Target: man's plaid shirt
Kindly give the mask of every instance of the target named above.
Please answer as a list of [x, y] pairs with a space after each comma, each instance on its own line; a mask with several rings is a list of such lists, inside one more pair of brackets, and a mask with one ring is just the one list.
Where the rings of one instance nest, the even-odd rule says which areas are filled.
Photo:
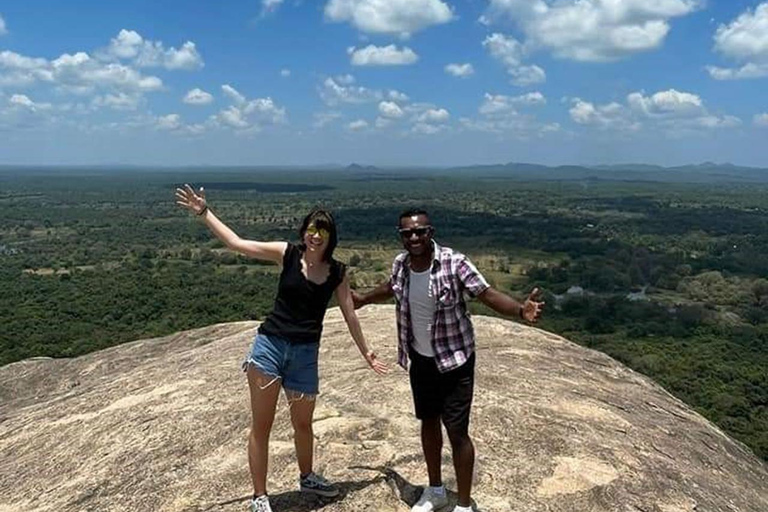
[[[485, 279], [466, 256], [447, 247], [442, 247], [434, 242], [433, 262], [430, 273], [430, 283], [432, 294], [435, 299], [435, 315], [431, 326], [432, 344], [438, 369], [443, 373], [461, 366], [474, 352], [474, 331], [464, 297], [465, 291], [474, 298], [490, 287]], [[394, 259], [390, 283], [397, 302], [397, 322], [399, 342], [398, 353], [398, 364], [407, 369], [409, 348], [413, 341], [409, 302], [410, 260], [408, 253], [404, 251]]]

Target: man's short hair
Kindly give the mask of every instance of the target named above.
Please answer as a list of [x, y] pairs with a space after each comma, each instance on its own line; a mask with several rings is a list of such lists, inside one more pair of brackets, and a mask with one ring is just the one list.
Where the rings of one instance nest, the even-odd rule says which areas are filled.
[[399, 217], [398, 221], [398, 225], [402, 224], [402, 218], [408, 218], [420, 215], [426, 216], [429, 220], [429, 215], [427, 211], [423, 209], [419, 208], [411, 208], [402, 212]]

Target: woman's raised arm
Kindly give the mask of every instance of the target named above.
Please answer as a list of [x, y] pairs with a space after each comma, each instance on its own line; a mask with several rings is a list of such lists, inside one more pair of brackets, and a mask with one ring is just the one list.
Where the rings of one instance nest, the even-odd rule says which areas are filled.
[[207, 204], [203, 187], [201, 186], [197, 194], [189, 184], [185, 184], [183, 188], [176, 188], [176, 203], [184, 207], [202, 219], [210, 230], [230, 249], [252, 258], [281, 263], [287, 246], [287, 242], [262, 242], [243, 239], [213, 214]]

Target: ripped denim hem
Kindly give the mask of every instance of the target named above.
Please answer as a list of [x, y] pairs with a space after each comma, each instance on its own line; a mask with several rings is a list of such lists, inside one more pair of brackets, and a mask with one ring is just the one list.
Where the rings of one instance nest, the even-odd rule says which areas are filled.
[[310, 401], [315, 401], [320, 391], [314, 393], [310, 392], [306, 392], [294, 389], [283, 387], [289, 404], [303, 400]]
[[257, 384], [260, 389], [262, 390], [266, 389], [273, 384], [278, 381], [282, 379], [282, 377], [274, 374], [267, 371], [257, 362], [252, 358], [247, 358], [242, 364], [242, 371], [247, 372], [248, 365], [253, 365], [255, 369], [267, 377], [271, 377], [271, 380], [267, 384], [263, 385]]

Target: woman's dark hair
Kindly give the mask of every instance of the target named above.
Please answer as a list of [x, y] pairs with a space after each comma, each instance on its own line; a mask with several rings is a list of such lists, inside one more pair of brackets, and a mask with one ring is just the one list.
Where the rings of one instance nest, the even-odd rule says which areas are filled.
[[300, 240], [299, 246], [303, 253], [306, 249], [304, 242], [304, 236], [310, 224], [314, 223], [315, 227], [319, 229], [326, 229], [329, 233], [329, 237], [328, 244], [321, 259], [326, 262], [331, 262], [333, 254], [338, 242], [337, 230], [335, 221], [331, 213], [326, 210], [315, 208], [309, 212], [309, 213], [304, 219], [299, 230]]

